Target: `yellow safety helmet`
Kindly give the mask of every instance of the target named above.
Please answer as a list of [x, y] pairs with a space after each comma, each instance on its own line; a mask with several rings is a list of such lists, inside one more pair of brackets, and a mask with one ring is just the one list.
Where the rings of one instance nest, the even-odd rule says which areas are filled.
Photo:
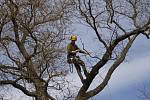
[[72, 35], [70, 39], [70, 40], [75, 41], [77, 41], [77, 36], [76, 35]]

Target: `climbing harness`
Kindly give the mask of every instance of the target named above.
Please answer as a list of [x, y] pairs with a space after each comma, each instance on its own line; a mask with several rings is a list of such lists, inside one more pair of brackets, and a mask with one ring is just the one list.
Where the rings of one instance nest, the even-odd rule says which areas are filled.
[[[79, 56], [76, 56], [72, 58], [69, 58], [69, 69], [71, 73], [73, 73], [73, 69], [74, 63], [78, 63], [79, 59], [80, 60]], [[73, 62], [73, 60], [74, 60], [74, 61]]]

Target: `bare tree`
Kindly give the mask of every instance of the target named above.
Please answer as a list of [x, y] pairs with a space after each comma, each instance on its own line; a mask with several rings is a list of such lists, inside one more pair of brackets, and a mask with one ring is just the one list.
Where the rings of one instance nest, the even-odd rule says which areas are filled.
[[[86, 100], [96, 95], [102, 91], [105, 88], [109, 81], [114, 71], [124, 60], [129, 50], [136, 38], [140, 36], [140, 34], [145, 35], [143, 36], [149, 37], [149, 35], [144, 33], [150, 29], [150, 4], [149, 0], [77, 0], [77, 6], [78, 12], [76, 13], [76, 17], [77, 17], [79, 22], [83, 24], [92, 29], [94, 34], [91, 33], [91, 35], [96, 35], [98, 40], [101, 43], [98, 45], [101, 45], [105, 48], [100, 48], [105, 50], [104, 51], [100, 53], [104, 55], [99, 55], [99, 59], [97, 63], [93, 66], [86, 78], [77, 95], [76, 100]], [[89, 88], [93, 82], [93, 81], [98, 74], [102, 67], [104, 67], [108, 62], [112, 62], [112, 64], [106, 74], [106, 75], [101, 83], [96, 86], [92, 89], [89, 89]], [[106, 33], [101, 33], [104, 32]]]
[[[149, 33], [146, 32], [150, 30], [150, 4], [149, 0], [75, 0], [75, 2], [71, 0], [1, 0], [0, 3], [0, 57], [0, 85], [11, 85], [16, 88], [20, 90], [25, 94], [32, 97], [35, 97], [36, 100], [49, 100], [47, 99], [55, 100], [54, 96], [50, 91], [57, 90], [61, 90], [63, 93], [63, 87], [66, 80], [64, 79], [65, 73], [62, 66], [65, 66], [63, 62], [63, 41], [65, 38], [65, 34], [64, 34], [67, 30], [70, 18], [72, 18], [70, 11], [72, 11], [80, 22], [93, 30], [93, 34], [91, 35], [96, 35], [100, 45], [102, 45], [104, 50], [99, 57], [98, 61], [92, 68], [83, 83], [76, 96], [76, 100], [86, 100], [98, 94], [105, 88], [109, 81], [113, 72], [124, 60], [130, 48], [137, 37], [141, 34], [149, 38]], [[92, 89], [89, 90], [89, 88], [101, 69], [103, 67], [108, 63], [106, 62], [113, 62], [109, 69], [103, 81]], [[68, 93], [66, 98], [68, 99], [73, 97], [68, 88]], [[77, 10], [72, 8], [75, 3]], [[106, 33], [101, 33], [104, 29]]]
[[62, 90], [65, 82], [64, 77], [66, 73], [62, 66], [64, 66], [63, 62], [63, 41], [65, 38], [65, 32], [67, 31], [67, 27], [70, 22], [71, 15], [70, 12], [72, 8], [73, 2], [70, 0], [1, 0], [0, 3], [0, 86], [11, 85], [20, 90], [25, 94], [32, 97], [35, 97], [36, 100], [49, 100], [47, 99], [55, 100], [54, 95], [49, 93], [48, 94], [48, 90]]

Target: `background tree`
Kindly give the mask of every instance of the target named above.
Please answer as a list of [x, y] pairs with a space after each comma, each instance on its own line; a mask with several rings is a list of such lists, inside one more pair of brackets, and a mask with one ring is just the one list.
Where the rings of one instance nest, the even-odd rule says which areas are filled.
[[70, 21], [69, 21], [71, 16], [70, 12], [72, 8], [73, 2], [70, 0], [12, 0], [1, 0], [0, 3], [0, 85], [5, 86], [10, 85], [20, 90], [25, 94], [32, 97], [35, 97], [36, 100], [47, 100], [49, 99], [54, 100], [54, 96], [47, 90], [59, 90], [63, 91], [62, 87], [66, 84], [66, 80], [64, 80], [65, 73], [63, 59], [63, 55], [64, 51], [63, 47], [63, 42], [65, 38], [65, 34], [67, 30], [67, 26], [69, 25]]
[[[96, 95], [102, 91], [105, 88], [109, 81], [113, 72], [124, 60], [129, 50], [136, 38], [140, 36], [141, 33], [147, 37], [149, 36], [144, 32], [149, 30], [150, 28], [150, 4], [148, 0], [77, 0], [77, 7], [78, 11], [76, 17], [81, 20], [77, 20], [83, 24], [90, 28], [95, 35], [100, 43], [96, 45], [102, 45], [103, 47], [99, 52], [103, 55], [99, 55], [100, 60], [94, 65], [90, 71], [89, 75], [86, 78], [77, 95], [76, 100], [85, 100], [90, 98]], [[89, 89], [93, 81], [98, 74], [102, 67], [103, 67], [109, 62], [111, 62], [109, 69], [101, 83], [96, 86], [92, 89]], [[91, 35], [94, 35], [94, 34], [91, 33]]]

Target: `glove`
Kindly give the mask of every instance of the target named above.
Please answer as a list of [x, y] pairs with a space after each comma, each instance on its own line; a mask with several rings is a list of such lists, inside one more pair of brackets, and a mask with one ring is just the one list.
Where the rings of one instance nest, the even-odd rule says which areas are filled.
[[81, 50], [74, 50], [76, 51], [71, 51], [71, 53], [76, 53], [80, 51]]
[[79, 50], [74, 50], [77, 52], [81, 51], [78, 49]]

